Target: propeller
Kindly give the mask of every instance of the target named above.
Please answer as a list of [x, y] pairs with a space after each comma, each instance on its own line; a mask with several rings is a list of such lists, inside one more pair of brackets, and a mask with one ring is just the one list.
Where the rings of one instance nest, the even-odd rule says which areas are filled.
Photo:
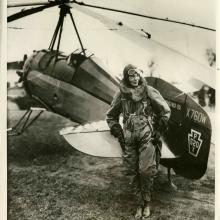
[[69, 3], [73, 3], [77, 4], [81, 6], [89, 7], [104, 10], [111, 11], [115, 12], [122, 13], [135, 16], [142, 17], [154, 20], [158, 20], [166, 22], [174, 23], [183, 25], [190, 26], [207, 30], [212, 31], [216, 31], [215, 29], [203, 26], [185, 22], [174, 20], [166, 18], [161, 18], [138, 13], [122, 10], [112, 8], [97, 6], [99, 5], [93, 5], [82, 2], [79, 2], [75, 0], [69, 1], [71, 0], [53, 0], [55, 1], [43, 2], [14, 4], [10, 4], [7, 6], [8, 8], [13, 7], [32, 6], [41, 5], [41, 6], [36, 8], [30, 9], [25, 10], [17, 13], [8, 17], [8, 22], [10, 22], [29, 15], [36, 13], [45, 9], [51, 7], [62, 4]]
[[8, 4], [7, 7], [8, 8], [20, 7], [29, 6], [44, 5], [48, 5], [48, 2], [37, 2], [33, 3], [18, 3]]
[[29, 6], [33, 6], [40, 5], [39, 7], [36, 7], [28, 9], [22, 9], [21, 11], [7, 17], [7, 21], [10, 22], [17, 20], [26, 16], [34, 14], [44, 10], [45, 9], [60, 5], [65, 4], [72, 3], [75, 1], [65, 0], [54, 0], [56, 1], [43, 2], [29, 3], [13, 4], [9, 4], [7, 7], [9, 8]]
[[[10, 22], [15, 21], [13, 20], [17, 20], [26, 16], [31, 15], [35, 13], [37, 13], [44, 10], [45, 9], [52, 7], [53, 7], [60, 4], [61, 3], [55, 2], [50, 2], [52, 3], [48, 3], [42, 6], [37, 7], [29, 9], [23, 10], [19, 12], [14, 14], [7, 17], [7, 21]], [[18, 5], [17, 7], [19, 7]]]
[[178, 24], [190, 26], [207, 30], [212, 31], [216, 31], [216, 30], [211, 28], [202, 26], [189, 23], [185, 22], [184, 22], [173, 20], [166, 18], [162, 18], [150, 16], [143, 14], [135, 13], [127, 11], [115, 9], [112, 8], [102, 7], [95, 5], [87, 4], [83, 2], [79, 2], [75, 1], [72, 3], [75, 3], [79, 5], [93, 8], [105, 10], [110, 11], [121, 13], [132, 15], [140, 17], [142, 17], [150, 19], [163, 21], [172, 23], [176, 23]]
[[115, 21], [108, 17], [95, 12], [87, 8], [75, 5], [74, 8], [83, 13], [90, 16], [103, 24], [110, 30], [134, 44], [145, 50], [149, 60], [152, 58], [156, 59], [158, 67], [157, 71], [162, 73], [169, 74], [174, 74], [174, 76], [181, 76], [190, 75], [200, 79], [202, 78], [205, 83], [214, 88], [215, 88], [215, 73], [213, 68], [204, 65], [193, 59], [156, 41], [151, 38], [146, 37], [146, 34], [141, 33], [130, 28], [124, 24], [120, 24], [120, 22]]

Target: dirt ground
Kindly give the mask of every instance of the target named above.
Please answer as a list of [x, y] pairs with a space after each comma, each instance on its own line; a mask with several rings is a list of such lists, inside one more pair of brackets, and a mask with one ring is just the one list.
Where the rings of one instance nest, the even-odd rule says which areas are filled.
[[[58, 133], [61, 128], [72, 125], [72, 122], [57, 115], [46, 112], [40, 118], [37, 122], [21, 135], [8, 138], [8, 219], [13, 220], [33, 220], [37, 219], [52, 220], [52, 219], [63, 220], [127, 220], [134, 219], [133, 215], [135, 210], [135, 202], [129, 190], [124, 173], [121, 158], [101, 158], [89, 156], [79, 152], [67, 144], [64, 140]], [[152, 213], [149, 219], [154, 220], [166, 220], [170, 219], [181, 220], [194, 219], [203, 220], [214, 219], [214, 197], [215, 193], [214, 188], [215, 181], [214, 170], [214, 146], [212, 144], [207, 172], [202, 179], [194, 181], [187, 180], [179, 176], [173, 175], [173, 181], [178, 187], [177, 191], [171, 190], [167, 183], [167, 178], [165, 173], [161, 171], [155, 182], [155, 187], [152, 205]], [[23, 113], [12, 109], [8, 114], [8, 119], [9, 126], [15, 124], [19, 117]]]

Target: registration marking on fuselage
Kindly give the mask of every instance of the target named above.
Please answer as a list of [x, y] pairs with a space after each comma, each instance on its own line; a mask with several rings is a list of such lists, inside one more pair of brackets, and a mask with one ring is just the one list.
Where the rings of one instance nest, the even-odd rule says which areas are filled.
[[204, 113], [200, 112], [190, 108], [187, 108], [186, 118], [187, 116], [190, 120], [191, 119], [196, 122], [205, 124], [206, 122], [207, 117], [206, 117]]

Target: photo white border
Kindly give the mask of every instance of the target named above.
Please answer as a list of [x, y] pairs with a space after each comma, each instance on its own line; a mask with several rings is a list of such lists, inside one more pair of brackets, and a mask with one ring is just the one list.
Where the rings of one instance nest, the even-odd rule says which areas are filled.
[[[216, 99], [215, 124], [213, 127], [217, 133], [215, 134], [219, 133], [220, 129], [220, 114], [219, 116], [220, 108], [220, 102], [219, 104], [220, 98], [220, 88], [219, 90], [220, 82], [220, 60], [218, 56], [219, 55], [220, 47], [220, 43], [219, 39], [220, 35], [220, 13], [219, 15], [220, 9], [220, 1], [216, 0], [216, 55], [217, 53], [216, 60]], [[220, 203], [220, 185], [219, 187], [220, 179], [220, 159], [219, 161], [220, 153], [220, 136], [216, 134], [215, 150], [215, 220], [220, 220], [220, 209], [219, 211]]]
[[[0, 128], [0, 219], [2, 220], [7, 219], [7, 73], [7, 12], [7, 0], [2, 0], [0, 3], [0, 103], [1, 107]], [[216, 134], [215, 153], [215, 220], [220, 220], [220, 211], [219, 209], [220, 205], [220, 185], [219, 187], [220, 179], [220, 137]], [[220, 62], [218, 56], [220, 49], [220, 44], [219, 40], [220, 34], [219, 32], [220, 28], [220, 1], [216, 0], [216, 52], [217, 56], [216, 67], [216, 88], [220, 88]], [[220, 105], [219, 101], [220, 97], [220, 90], [216, 89], [216, 116], [215, 124], [213, 127], [219, 134], [220, 128], [220, 114], [219, 116], [220, 109]]]
[[2, 0], [1, 2], [0, 0], [0, 107], [1, 111], [0, 122], [0, 219], [5, 220], [3, 219], [7, 219], [7, 73], [7, 19], [7, 2], [6, 0]]

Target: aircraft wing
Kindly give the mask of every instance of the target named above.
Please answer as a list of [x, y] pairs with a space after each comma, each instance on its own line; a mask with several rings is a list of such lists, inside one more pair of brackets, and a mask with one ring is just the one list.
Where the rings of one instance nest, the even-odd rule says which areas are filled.
[[[106, 122], [107, 121], [100, 121], [96, 122], [90, 123], [84, 125], [80, 125], [76, 127], [68, 127], [61, 130], [60, 133], [69, 144], [76, 149], [82, 152], [93, 156], [108, 157], [121, 157], [122, 153], [120, 145], [117, 139], [113, 137], [110, 133], [109, 128]], [[170, 159], [175, 158], [175, 156], [169, 149], [165, 142], [163, 142], [161, 154], [162, 154], [162, 158]]]

